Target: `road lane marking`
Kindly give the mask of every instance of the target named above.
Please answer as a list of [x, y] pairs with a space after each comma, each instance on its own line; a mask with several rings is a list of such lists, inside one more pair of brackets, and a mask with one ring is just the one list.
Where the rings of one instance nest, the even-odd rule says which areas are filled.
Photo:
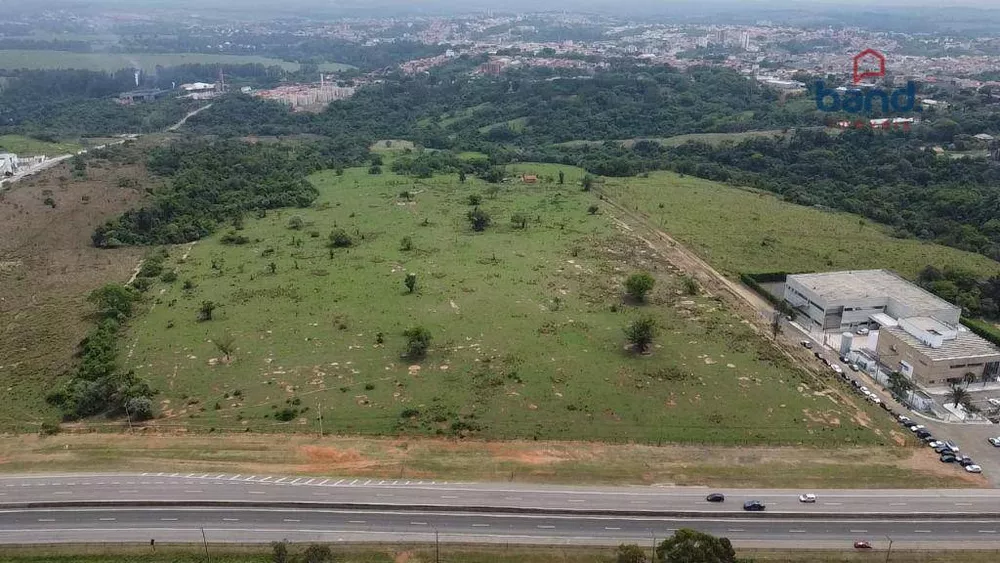
[[787, 532], [792, 533], [806, 533], [806, 531], [804, 530], [790, 530]]
[[743, 532], [746, 530], [742, 529], [728, 529], [728, 532]]
[[556, 527], [553, 525], [538, 525], [537, 528], [542, 529], [553, 529]]
[[440, 497], [440, 498], [445, 499], [456, 499], [460, 498], [458, 496], [450, 495], [445, 495]]
[[378, 493], [376, 496], [379, 497], [392, 497], [395, 495], [389, 494]]
[[978, 533], [997, 533], [996, 530], [978, 530]]
[[605, 530], [616, 531], [621, 529], [622, 528], [616, 527], [605, 527]]
[[177, 518], [160, 518], [161, 521], [176, 521], [179, 519]]
[[342, 481], [343, 483], [344, 479], [342, 479], [338, 480], [335, 484], [334, 482], [334, 486], [339, 485]]
[[308, 485], [312, 483], [312, 482], [316, 480], [313, 478], [311, 479], [302, 484], [307, 485]]
[[491, 525], [487, 524], [475, 523], [477, 524], [472, 524], [473, 527], [488, 527]]
[[505, 500], [522, 500], [522, 498], [520, 497], [505, 497]]
[[972, 506], [972, 503], [955, 503], [956, 506]]
[[328, 482], [329, 480], [330, 479], [325, 479], [320, 483], [317, 484], [320, 486], [321, 486]]
[[53, 519], [39, 519], [36, 521], [41, 522], [54, 522], [57, 520]]
[[371, 479], [367, 480], [366, 480], [364, 484], [366, 486], [370, 484], [371, 483]]
[[867, 530], [852, 530], [854, 529], [850, 530], [851, 533], [867, 533]]
[[569, 503], [583, 503], [587, 501], [580, 499], [579, 499], [571, 499], [566, 501]]
[[281, 483], [281, 482], [286, 480], [288, 478], [284, 478], [284, 477], [279, 479], [274, 483]]
[[290, 484], [294, 484], [298, 483], [301, 479], [302, 478], [296, 478], [296, 479], [290, 482]]
[[906, 506], [906, 503], [890, 503], [890, 506]]
[[348, 523], [357, 524], [364, 524], [367, 522], [365, 521], [353, 520], [349, 520]]
[[410, 522], [411, 525], [419, 525], [423, 526], [428, 524], [425, 522]]
[[188, 493], [201, 493], [204, 491], [200, 490], [186, 490], [183, 492]]
[[268, 482], [268, 481], [273, 478], [270, 476], [268, 476], [261, 479], [260, 482], [265, 483], [263, 482]]
[[[73, 493], [69, 491], [55, 491], [51, 494], [58, 495], [70, 495]], [[6, 494], [4, 493], [0, 493], [1, 494]]]
[[191, 473], [187, 475], [186, 478], [192, 478], [194, 475], [194, 473]]
[[225, 521], [234, 522], [239, 521], [239, 519], [231, 518], [224, 518], [221, 520]]
[[316, 496], [330, 496], [330, 493], [322, 492], [314, 492], [313, 495]]
[[266, 492], [262, 491], [247, 491], [248, 494], [266, 494]]
[[283, 519], [284, 522], [295, 522], [293, 523], [301, 522], [301, 520], [297, 519]]
[[117, 519], [113, 518], [99, 518], [99, 521], [114, 521]]
[[931, 533], [931, 530], [914, 530], [914, 533]]
[[823, 503], [823, 504], [831, 506], [838, 506], [842, 505], [842, 503], [836, 502], [826, 502], [828, 503]]
[[355, 485], [358, 481], [358, 479], [354, 479], [349, 485]]
[[134, 494], [140, 492], [137, 490], [120, 490], [117, 492], [124, 494]]
[[230, 478], [229, 480], [236, 480], [242, 475], [237, 474]]

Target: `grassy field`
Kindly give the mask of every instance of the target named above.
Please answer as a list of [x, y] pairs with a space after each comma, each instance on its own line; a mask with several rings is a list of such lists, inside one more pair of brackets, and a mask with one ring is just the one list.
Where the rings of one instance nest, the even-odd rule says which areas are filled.
[[[0, 69], [18, 69], [22, 68], [39, 69], [72, 68], [93, 70], [114, 71], [137, 66], [146, 72], [153, 72], [157, 65], [168, 66], [199, 63], [204, 64], [263, 64], [267, 66], [277, 65], [291, 71], [297, 70], [300, 64], [267, 57], [194, 53], [155, 54], [137, 53], [82, 53], [36, 50], [0, 50]], [[330, 72], [352, 67], [335, 63], [324, 63], [320, 68]]]
[[11, 152], [23, 157], [39, 155], [54, 156], [70, 153], [75, 153], [84, 147], [80, 144], [68, 142], [55, 143], [42, 141], [19, 135], [0, 135], [0, 152]]
[[[609, 563], [615, 562], [615, 547], [545, 547], [488, 545], [454, 545], [443, 543], [437, 551], [434, 545], [422, 544], [392, 546], [337, 543], [330, 546], [336, 561], [347, 563], [428, 563], [438, 561], [453, 563]], [[0, 563], [202, 563], [206, 561], [200, 545], [158, 545], [154, 553], [149, 546], [111, 546], [77, 545], [10, 548], [8, 553], [0, 554]], [[741, 549], [737, 546], [737, 555], [745, 560], [790, 563], [828, 563], [883, 562], [886, 555], [880, 550], [866, 552], [813, 549], [775, 550]], [[996, 551], [963, 550], [959, 551], [895, 548], [892, 552], [892, 561], [911, 563], [951, 563], [957, 559], [965, 563], [993, 563], [996, 559]], [[221, 563], [268, 563], [273, 560], [271, 548], [267, 546], [215, 546], [211, 548], [211, 561]], [[307, 546], [292, 544], [288, 550], [293, 557], [299, 555]]]
[[[629, 148], [641, 140], [657, 142], [665, 146], [678, 146], [688, 142], [697, 142], [717, 145], [727, 141], [737, 143], [754, 137], [769, 137], [790, 135], [795, 129], [762, 130], [727, 133], [704, 133], [686, 134], [663, 138], [631, 139], [615, 141]], [[593, 146], [601, 146], [606, 141], [594, 140], [575, 140], [556, 144], [555, 146], [575, 147], [588, 145]], [[838, 134], [840, 129], [825, 129], [831, 134]]]
[[[149, 312], [134, 322], [124, 341], [123, 362], [160, 389], [160, 427], [176, 425], [199, 430], [316, 431], [321, 421], [330, 432], [620, 441], [830, 445], [890, 443], [888, 419], [850, 397], [825, 388], [783, 359], [740, 318], [709, 297], [684, 295], [679, 278], [641, 243], [617, 231], [609, 217], [585, 211], [597, 199], [575, 187], [583, 171], [564, 167], [568, 185], [506, 183], [492, 198], [487, 185], [473, 179], [463, 186], [452, 176], [419, 181], [389, 174], [370, 176], [361, 168], [313, 175], [321, 196], [312, 208], [269, 213], [265, 218], [247, 220], [242, 233], [250, 244], [228, 247], [216, 236], [171, 252], [178, 280], [150, 288]], [[644, 312], [654, 316], [662, 329], [651, 357], [634, 357], [624, 348], [623, 326]], [[628, 272], [649, 269], [659, 281], [648, 306], [634, 307], [622, 303], [621, 282]], [[426, 360], [403, 360], [403, 330], [418, 324], [434, 335]], [[493, 216], [494, 224], [485, 233], [473, 233], [465, 219], [470, 194], [484, 194], [482, 208]], [[352, 248], [328, 249], [327, 236], [333, 228], [344, 228], [357, 243]], [[523, 164], [508, 170], [556, 177], [559, 166]], [[198, 322], [198, 307], [205, 300], [219, 304], [213, 321]], [[229, 336], [237, 348], [229, 362], [212, 342]], [[417, 275], [417, 292], [407, 295], [402, 282], [407, 272]], [[509, 217], [517, 211], [529, 218], [524, 231], [513, 227]], [[288, 229], [289, 220], [298, 214], [306, 225], [299, 231]], [[413, 250], [400, 250], [402, 237], [412, 237]], [[404, 189], [414, 195], [411, 202], [399, 196]]]
[[613, 199], [652, 218], [654, 223], [693, 249], [716, 268], [730, 275], [746, 272], [790, 271], [795, 272], [875, 268], [888, 268], [912, 279], [925, 265], [932, 264], [940, 268], [949, 265], [965, 267], [984, 276], [1000, 272], [1000, 264], [983, 256], [935, 244], [891, 237], [886, 228], [850, 214], [823, 210], [786, 203], [769, 194], [735, 188], [706, 180], [667, 172], [653, 172], [646, 178], [607, 179], [602, 189]]

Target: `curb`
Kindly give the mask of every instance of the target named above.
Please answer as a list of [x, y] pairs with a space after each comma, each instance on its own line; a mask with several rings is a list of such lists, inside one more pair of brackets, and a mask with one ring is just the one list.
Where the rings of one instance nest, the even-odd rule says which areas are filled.
[[273, 508], [326, 510], [429, 512], [509, 514], [552, 516], [593, 516], [710, 519], [729, 518], [750, 518], [812, 520], [816, 519], [839, 520], [875, 519], [880, 520], [916, 520], [973, 519], [1000, 520], [1000, 512], [937, 512], [891, 513], [867, 512], [854, 513], [800, 512], [692, 511], [652, 510], [602, 510], [529, 507], [422, 505], [371, 503], [337, 503], [302, 501], [263, 502], [259, 501], [224, 501], [117, 500], [113, 501], [48, 501], [13, 503], [0, 503], [0, 510], [34, 510], [60, 508], [231, 508], [236, 509], [259, 508]]

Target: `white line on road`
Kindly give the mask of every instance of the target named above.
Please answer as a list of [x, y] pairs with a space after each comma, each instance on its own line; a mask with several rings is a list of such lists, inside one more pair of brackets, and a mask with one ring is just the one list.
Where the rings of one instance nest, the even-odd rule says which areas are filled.
[[355, 485], [358, 481], [358, 479], [354, 479], [349, 485]]
[[537, 528], [542, 529], [553, 529], [556, 527], [553, 525], [538, 525]]
[[914, 533], [931, 533], [931, 530], [914, 530]]
[[906, 506], [906, 503], [890, 503], [890, 506]]
[[294, 484], [298, 483], [301, 479], [302, 478], [296, 478], [296, 479], [290, 482], [290, 484]]
[[842, 503], [836, 502], [826, 502], [828, 503], [823, 503], [823, 504], [831, 506], [838, 506], [842, 505]]
[[616, 527], [605, 527], [605, 530], [616, 531], [620, 530], [622, 528]]
[[522, 498], [520, 497], [505, 497], [505, 500], [522, 500]]
[[230, 478], [229, 480], [236, 480], [242, 475], [237, 474]]
[[302, 484], [304, 485], [308, 485], [312, 483], [312, 482], [316, 480], [313, 478], [314, 479], [310, 479], [304, 483]]
[[57, 520], [53, 519], [39, 519], [36, 521], [41, 522], [54, 522]]
[[393, 494], [389, 494], [377, 493], [376, 496], [379, 497], [391, 497], [395, 496]]
[[274, 483], [281, 483], [281, 482], [286, 480], [288, 478], [284, 478], [284, 477], [279, 479]]
[[262, 491], [247, 491], [248, 494], [266, 494], [266, 492]]
[[268, 481], [273, 478], [270, 476], [268, 476], [261, 479], [260, 482], [268, 482]]
[[411, 525], [419, 525], [423, 526], [428, 524], [425, 522], [410, 522]]
[[339, 480], [335, 483], [333, 484], [334, 486], [339, 485], [342, 481], [343, 483], [344, 479], [341, 479]]
[[329, 480], [330, 479], [325, 479], [317, 485], [321, 486], [328, 482]]
[[997, 533], [996, 530], [979, 530], [978, 533]]
[[743, 532], [746, 530], [742, 529], [728, 529], [728, 532]]
[[179, 519], [177, 518], [160, 518], [161, 521], [176, 521]]
[[200, 490], [186, 490], [183, 492], [188, 493], [201, 493], [204, 491]]
[[134, 494], [140, 492], [137, 490], [120, 490], [117, 492], [121, 493], [126, 494]]
[[787, 532], [792, 533], [806, 533], [806, 531], [804, 530], [790, 530]]
[[284, 522], [295, 522], [293, 523], [301, 522], [301, 520], [297, 519], [283, 519]]
[[[73, 493], [69, 491], [55, 491], [51, 494], [58, 495], [70, 495]], [[1, 494], [6, 494], [4, 493], [0, 493]]]
[[349, 520], [348, 523], [357, 524], [365, 524], [366, 522], [367, 521], [353, 520]]
[[851, 533], [867, 533], [867, 530], [852, 530], [854, 529], [850, 530]]
[[99, 518], [99, 521], [114, 521], [117, 519], [113, 518]]
[[224, 518], [221, 520], [225, 521], [229, 521], [232, 522], [239, 521], [239, 519], [229, 518]]
[[478, 523], [476, 524], [472, 524], [473, 527], [487, 527], [491, 526], [488, 524], [484, 524]]
[[443, 499], [456, 499], [460, 498], [458, 496], [450, 495], [445, 495], [440, 497]]

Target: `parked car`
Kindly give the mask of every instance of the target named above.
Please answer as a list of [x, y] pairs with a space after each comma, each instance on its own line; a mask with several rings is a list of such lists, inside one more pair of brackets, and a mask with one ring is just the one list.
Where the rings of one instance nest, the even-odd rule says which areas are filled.
[[909, 428], [910, 431], [915, 433], [926, 428], [924, 425], [911, 425]]
[[941, 446], [943, 447], [935, 448], [935, 452], [941, 455], [945, 455], [954, 456], [956, 452], [954, 452], [945, 446]]
[[932, 440], [927, 443], [928, 446], [935, 449], [939, 447], [944, 445], [944, 443], [940, 441], [936, 440]]
[[911, 420], [910, 418], [904, 415], [899, 415], [897, 418], [900, 423], [903, 424], [908, 424], [912, 421]]
[[872, 549], [872, 548], [871, 544], [867, 541], [855, 541], [854, 544], [854, 548], [857, 549]]
[[843, 374], [843, 370], [842, 369], [839, 365], [835, 364], [834, 363], [831, 367], [833, 371], [837, 373], [842, 375]]
[[751, 500], [744, 503], [743, 508], [746, 511], [764, 511], [766, 507], [761, 501], [755, 500]]
[[813, 346], [812, 342], [808, 340], [802, 340], [801, 343], [802, 346], [807, 349], [811, 349]]
[[915, 432], [915, 434], [919, 439], [924, 439], [931, 436], [930, 432], [926, 430], [919, 430]]
[[725, 498], [722, 493], [713, 493], [706, 496], [706, 501], [711, 502], [724, 502]]
[[858, 372], [860, 368], [859, 367], [857, 364], [853, 363], [852, 362], [849, 366], [849, 368], [853, 371]]
[[822, 354], [820, 351], [816, 351], [815, 353], [814, 351], [814, 356], [818, 359], [822, 359]]
[[995, 407], [1000, 407], [1000, 398], [989, 398], [988, 401], [989, 404]]
[[863, 394], [868, 395], [872, 392], [865, 386], [862, 386], [858, 388]]
[[868, 335], [871, 331], [867, 328], [863, 327], [857, 329], [856, 333], [863, 336]]
[[966, 455], [967, 456], [956, 456], [956, 462], [964, 467], [970, 465], [974, 464], [972, 458]]
[[954, 455], [946, 454], [942, 454], [939, 459], [942, 462], [948, 463], [952, 463], [956, 461], [956, 457]]
[[933, 437], [933, 436], [928, 433], [926, 436], [922, 436], [921, 439], [926, 443], [933, 443], [938, 441]]
[[1000, 436], [996, 437], [994, 437], [988, 438], [988, 442], [993, 446], [996, 447], [1000, 447]]
[[957, 444], [950, 440], [946, 440], [945, 445], [949, 447], [952, 451], [957, 452], [961, 451]]
[[845, 364], [849, 364], [850, 359], [846, 356], [840, 356], [840, 361]]
[[799, 501], [802, 503], [816, 503], [816, 495], [812, 493], [807, 493], [799, 495]]
[[861, 385], [857, 380], [853, 380], [852, 378], [851, 382], [852, 386], [853, 386], [857, 389], [860, 389]]
[[888, 412], [892, 413], [893, 412], [891, 408], [885, 403], [879, 403], [882, 408]]
[[965, 470], [970, 473], [982, 473], [982, 469], [979, 465], [971, 464], [965, 466]]

